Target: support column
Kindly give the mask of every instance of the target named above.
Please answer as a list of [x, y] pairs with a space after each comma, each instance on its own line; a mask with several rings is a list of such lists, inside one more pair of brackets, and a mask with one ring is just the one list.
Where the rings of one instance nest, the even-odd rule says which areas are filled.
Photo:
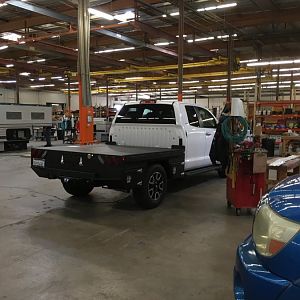
[[227, 46], [227, 54], [228, 60], [227, 77], [228, 79], [227, 84], [227, 103], [231, 103], [232, 93], [231, 87], [231, 83], [233, 67], [233, 38], [231, 32], [229, 35], [229, 38]]
[[88, 10], [89, 6], [89, 0], [78, 0], [78, 67], [79, 94], [80, 122], [80, 144], [89, 144], [93, 143], [94, 138], [93, 121], [93, 110], [91, 97], [90, 78], [89, 52], [90, 44], [90, 19]]
[[277, 77], [276, 92], [276, 101], [280, 100], [279, 99], [280, 91], [280, 85], [279, 87], [280, 81], [280, 75], [279, 77], [280, 73], [280, 67], [278, 67], [277, 72]]
[[71, 89], [70, 78], [70, 74], [68, 74], [67, 81], [68, 85], [68, 89], [67, 102], [67, 110], [69, 114], [71, 111]]
[[183, 99], [183, 44], [184, 24], [184, 0], [178, 0], [179, 14], [178, 33], [179, 37], [178, 38], [178, 101], [182, 101]]
[[106, 81], [106, 120], [110, 119], [109, 118], [109, 94], [108, 96], [109, 92], [109, 83], [107, 78]]
[[17, 67], [15, 70], [16, 74], [16, 78], [15, 93], [15, 102], [16, 104], [20, 104], [20, 98], [19, 83], [19, 78], [20, 80], [18, 69], [17, 71]]

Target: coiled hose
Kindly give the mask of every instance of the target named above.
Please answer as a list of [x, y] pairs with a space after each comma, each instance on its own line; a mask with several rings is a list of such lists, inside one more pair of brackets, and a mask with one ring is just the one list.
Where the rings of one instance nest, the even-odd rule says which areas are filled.
[[239, 117], [229, 117], [224, 120], [221, 127], [222, 134], [225, 139], [226, 140], [231, 143], [238, 144], [242, 142], [245, 138], [247, 134], [248, 126], [248, 124], [246, 120], [242, 117], [237, 116]]

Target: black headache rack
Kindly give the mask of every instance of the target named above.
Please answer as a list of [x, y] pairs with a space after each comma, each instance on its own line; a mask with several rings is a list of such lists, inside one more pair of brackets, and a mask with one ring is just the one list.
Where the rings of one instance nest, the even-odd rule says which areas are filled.
[[31, 152], [31, 166], [38, 176], [53, 179], [73, 178], [91, 180], [95, 186], [105, 186], [116, 189], [128, 190], [137, 185], [141, 184], [144, 174], [148, 166], [157, 163], [163, 164], [169, 178], [181, 177], [184, 173], [184, 147], [177, 146], [171, 149], [159, 148], [137, 147], [100, 144], [96, 145], [91, 145], [81, 146], [77, 145], [63, 146], [33, 148]]

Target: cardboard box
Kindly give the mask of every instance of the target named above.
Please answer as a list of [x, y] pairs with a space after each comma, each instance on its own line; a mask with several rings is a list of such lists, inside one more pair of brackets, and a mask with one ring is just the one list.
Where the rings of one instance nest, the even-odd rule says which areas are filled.
[[267, 167], [267, 153], [263, 152], [255, 152], [253, 158], [253, 174], [264, 173], [266, 173]]
[[254, 129], [254, 136], [261, 136], [262, 134], [262, 126], [255, 126]]

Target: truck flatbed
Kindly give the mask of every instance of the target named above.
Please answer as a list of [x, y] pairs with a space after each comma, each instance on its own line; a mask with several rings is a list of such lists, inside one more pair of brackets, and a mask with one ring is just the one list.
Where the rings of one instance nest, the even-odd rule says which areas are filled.
[[39, 147], [34, 149], [37, 149], [50, 151], [63, 152], [81, 153], [90, 154], [98, 154], [112, 156], [126, 156], [147, 155], [152, 155], [156, 156], [161, 154], [164, 155], [175, 155], [179, 153], [183, 153], [184, 149], [157, 148], [159, 147], [143, 147], [125, 146], [104, 144], [84, 145], [67, 145], [48, 147]]

